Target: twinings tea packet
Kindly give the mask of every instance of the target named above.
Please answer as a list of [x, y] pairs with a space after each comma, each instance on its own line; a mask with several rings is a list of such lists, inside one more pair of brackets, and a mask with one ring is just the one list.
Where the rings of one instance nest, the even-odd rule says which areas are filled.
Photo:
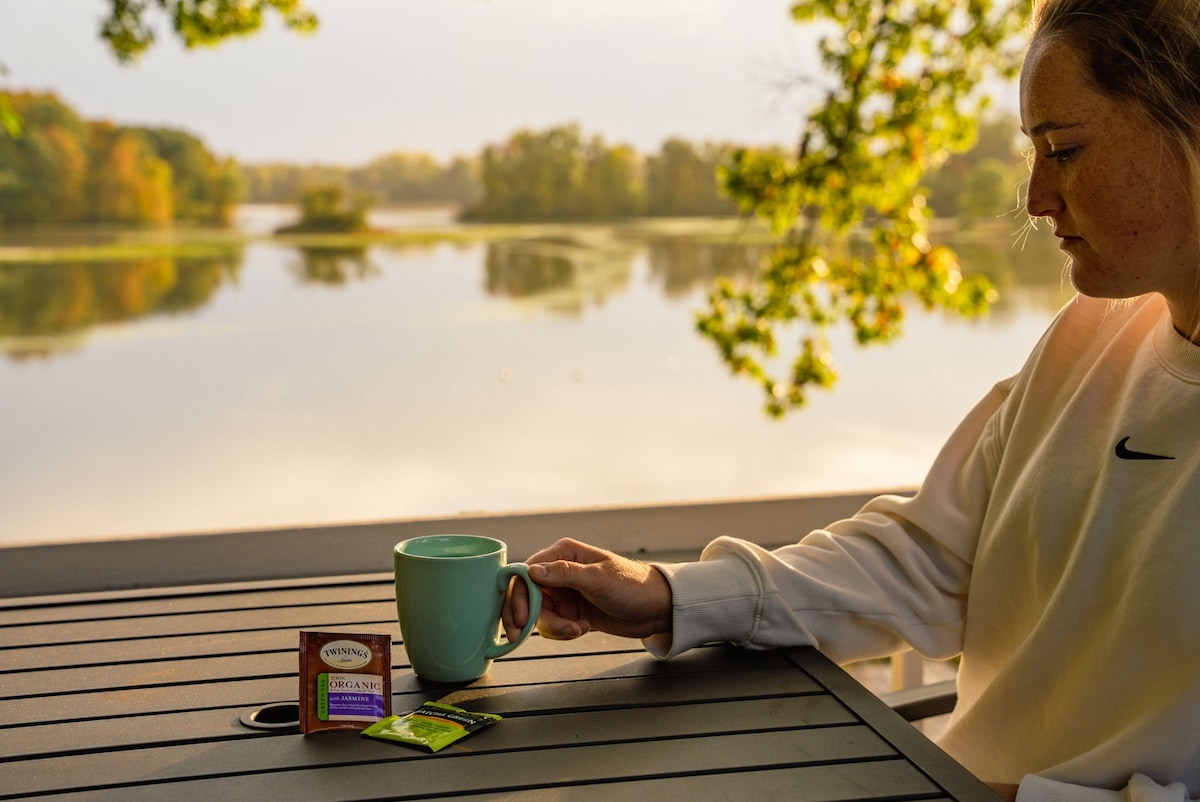
[[300, 631], [299, 654], [299, 720], [302, 733], [336, 730], [359, 730], [391, 714], [392, 694], [391, 635]]
[[384, 718], [363, 730], [362, 736], [400, 743], [431, 752], [435, 752], [501, 719], [500, 715], [470, 712], [457, 707], [433, 702], [429, 702], [407, 714]]

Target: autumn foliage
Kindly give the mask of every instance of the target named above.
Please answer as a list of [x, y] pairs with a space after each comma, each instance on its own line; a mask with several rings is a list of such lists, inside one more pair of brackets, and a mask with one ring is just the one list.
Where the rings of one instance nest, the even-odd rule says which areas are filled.
[[0, 134], [0, 223], [52, 223], [97, 222], [160, 226], [177, 221], [218, 224], [226, 223], [238, 197], [238, 180], [234, 163], [216, 158], [199, 139], [183, 131], [122, 126], [106, 121], [85, 121], [52, 93], [0, 93], [22, 121], [18, 135]]

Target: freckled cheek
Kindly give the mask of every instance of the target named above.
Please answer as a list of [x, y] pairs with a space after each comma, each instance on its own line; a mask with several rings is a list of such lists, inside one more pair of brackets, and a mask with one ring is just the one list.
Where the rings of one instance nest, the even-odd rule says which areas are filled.
[[1119, 228], [1132, 240], [1130, 244], [1135, 247], [1161, 246], [1169, 246], [1184, 239], [1187, 232], [1195, 232], [1197, 223], [1195, 214], [1186, 199], [1181, 197], [1161, 198], [1148, 199], [1146, 203], [1127, 211], [1127, 220]]
[[1130, 239], [1130, 245], [1137, 247], [1153, 239], [1159, 239], [1165, 234], [1175, 235], [1184, 223], [1178, 212], [1181, 208], [1180, 199], [1176, 193], [1161, 194], [1152, 190], [1142, 191], [1152, 186], [1149, 177], [1137, 173], [1129, 181], [1105, 188], [1105, 192], [1096, 196], [1098, 220], [1110, 235]]

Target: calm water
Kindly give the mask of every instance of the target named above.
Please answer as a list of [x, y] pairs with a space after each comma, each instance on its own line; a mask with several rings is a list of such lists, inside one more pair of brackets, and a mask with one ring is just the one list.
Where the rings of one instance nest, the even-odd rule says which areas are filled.
[[[843, 374], [839, 385], [780, 423], [762, 415], [758, 387], [729, 376], [710, 345], [693, 332], [692, 318], [713, 275], [751, 262], [754, 249], [675, 240], [627, 241], [593, 230], [534, 240], [317, 253], [259, 240], [224, 256], [95, 263], [0, 264], [0, 542], [35, 541], [362, 521], [455, 513], [750, 497], [916, 484], [955, 423], [993, 382], [1015, 370], [1062, 302], [1061, 256], [1042, 238], [1017, 251], [1005, 243], [961, 249], [965, 259], [992, 274], [1004, 297], [989, 317], [975, 321], [916, 313], [897, 344], [860, 350], [843, 337], [834, 345]], [[244, 210], [247, 230], [269, 230], [278, 210]]]

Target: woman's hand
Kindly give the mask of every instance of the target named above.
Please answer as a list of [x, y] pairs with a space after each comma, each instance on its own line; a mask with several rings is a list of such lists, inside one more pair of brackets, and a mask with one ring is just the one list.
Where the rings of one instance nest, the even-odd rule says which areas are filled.
[[[574, 639], [594, 629], [625, 637], [642, 638], [671, 631], [672, 601], [671, 589], [664, 575], [653, 567], [571, 539], [563, 539], [527, 559], [530, 578], [542, 588], [543, 602], [537, 626], [542, 636], [554, 639]], [[523, 583], [515, 582], [510, 587], [503, 610], [503, 625], [510, 640], [518, 637], [528, 618], [528, 595]]]

